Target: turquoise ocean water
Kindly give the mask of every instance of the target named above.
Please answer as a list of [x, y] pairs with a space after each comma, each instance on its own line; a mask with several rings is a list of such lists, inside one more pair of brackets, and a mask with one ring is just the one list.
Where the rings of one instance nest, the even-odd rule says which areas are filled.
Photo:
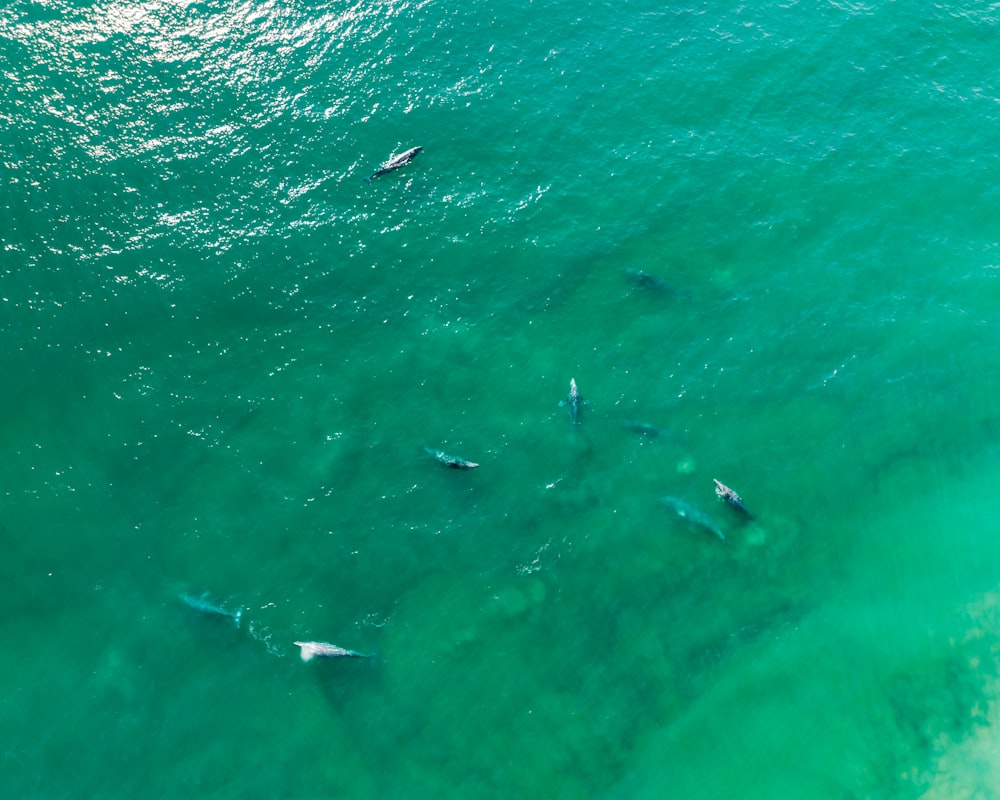
[[[1000, 6], [984, 2], [536, 3], [11, 0], [0, 8], [1, 331], [0, 480], [0, 797], [372, 798], [1000, 798], [1000, 445], [1000, 157]], [[299, 660], [294, 640], [322, 640], [375, 655], [372, 659]], [[725, 531], [725, 543], [672, 513], [661, 498], [677, 497]], [[240, 627], [184, 606], [184, 591], [244, 612]], [[713, 496], [713, 477], [739, 490], [755, 517], [748, 521]], [[399, 172], [364, 181], [388, 156], [419, 144], [425, 150]], [[427, 457], [425, 445], [477, 461], [478, 471], [447, 470]], [[574, 377], [587, 401], [578, 426], [559, 405]]]

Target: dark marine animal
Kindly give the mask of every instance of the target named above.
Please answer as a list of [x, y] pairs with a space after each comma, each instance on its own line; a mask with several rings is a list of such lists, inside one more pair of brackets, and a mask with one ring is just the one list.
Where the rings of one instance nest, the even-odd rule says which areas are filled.
[[455, 469], [468, 470], [478, 468], [480, 464], [455, 456], [450, 455], [440, 450], [436, 450], [425, 446], [424, 450], [438, 462], [450, 468]]
[[236, 627], [240, 627], [241, 619], [244, 608], [238, 608], [235, 612], [227, 610], [216, 604], [208, 600], [208, 593], [204, 593], [200, 596], [196, 597], [186, 593], [182, 593], [178, 597], [186, 606], [205, 615], [226, 617], [232, 619]]
[[748, 517], [752, 519], [752, 516], [738, 493], [733, 490], [716, 479], [713, 479], [715, 486], [716, 495], [722, 500]]
[[694, 527], [699, 528], [711, 534], [724, 542], [726, 537], [723, 532], [715, 522], [705, 514], [679, 498], [671, 496], [661, 498], [661, 503], [675, 514], [688, 522]]
[[631, 421], [626, 423], [625, 422], [623, 427], [632, 432], [650, 439], [657, 439], [665, 434], [660, 428], [650, 423], [641, 421]]
[[647, 289], [651, 292], [664, 295], [669, 295], [675, 297], [691, 297], [688, 292], [678, 290], [675, 286], [658, 277], [640, 269], [627, 269], [624, 274], [633, 284], [643, 289]]
[[560, 402], [560, 406], [567, 406], [571, 420], [575, 425], [580, 422], [582, 406], [587, 402], [579, 392], [575, 379], [571, 379], [569, 393], [565, 399]]
[[392, 157], [370, 176], [369, 181], [375, 178], [393, 171], [409, 163], [423, 150], [423, 146], [418, 146], [409, 149], [402, 153]]

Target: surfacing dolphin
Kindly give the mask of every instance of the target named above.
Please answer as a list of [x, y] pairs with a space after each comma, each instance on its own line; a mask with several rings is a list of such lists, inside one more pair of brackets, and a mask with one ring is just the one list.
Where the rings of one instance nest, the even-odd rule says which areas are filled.
[[309, 661], [316, 656], [333, 658], [340, 657], [363, 658], [372, 658], [369, 655], [346, 649], [324, 642], [308, 641], [310, 642], [297, 642], [293, 643], [300, 648], [300, 656], [303, 661]]
[[745, 505], [739, 494], [716, 479], [713, 479], [716, 495], [722, 500], [745, 515], [748, 519], [753, 517]]
[[450, 468], [455, 469], [468, 470], [478, 468], [480, 464], [466, 460], [456, 456], [449, 455], [440, 450], [433, 449], [429, 447], [424, 447], [424, 450], [438, 462]]
[[207, 592], [198, 597], [185, 593], [179, 594], [179, 599], [189, 607], [194, 610], [207, 615], [226, 617], [232, 619], [236, 627], [239, 628], [243, 611], [242, 607], [238, 608], [235, 612], [227, 610], [209, 601]]
[[369, 181], [375, 178], [395, 170], [407, 164], [411, 161], [423, 150], [423, 146], [418, 146], [409, 149], [402, 153], [392, 157], [386, 162], [368, 178]]
[[679, 498], [671, 496], [661, 498], [661, 503], [678, 516], [689, 522], [694, 526], [706, 531], [724, 542], [726, 537], [723, 532], [715, 522], [705, 514]]
[[571, 379], [569, 393], [565, 399], [560, 402], [560, 406], [567, 406], [571, 420], [575, 425], [580, 422], [582, 405], [587, 402], [579, 392], [575, 379]]

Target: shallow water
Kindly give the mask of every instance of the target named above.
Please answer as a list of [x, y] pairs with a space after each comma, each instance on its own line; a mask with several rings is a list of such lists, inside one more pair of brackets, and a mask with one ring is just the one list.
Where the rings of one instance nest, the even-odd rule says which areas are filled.
[[[992, 364], [998, 281], [996, 9], [906, 9], [894, 3], [699, 7], [437, 4], [80, 3], [13, 2], [0, 12], [5, 94], [0, 98], [6, 227], [0, 235], [0, 324], [5, 334], [0, 422], [8, 456], [0, 463], [5, 697], [0, 706], [4, 796], [422, 796], [991, 797], [997, 655], [995, 514], [998, 367]], [[327, 640], [377, 657], [300, 662], [293, 640]], [[725, 543], [671, 515], [661, 498], [680, 497], [726, 531]], [[186, 591], [244, 611], [241, 624], [192, 612], [177, 597]], [[713, 477], [738, 490], [755, 516], [749, 522], [714, 498]], [[365, 182], [387, 157], [419, 143], [426, 149], [402, 170]], [[447, 470], [426, 456], [425, 445], [481, 463], [476, 471]], [[574, 377], [587, 401], [578, 426], [559, 405]], [[661, 290], [629, 280], [630, 269], [658, 277]]]

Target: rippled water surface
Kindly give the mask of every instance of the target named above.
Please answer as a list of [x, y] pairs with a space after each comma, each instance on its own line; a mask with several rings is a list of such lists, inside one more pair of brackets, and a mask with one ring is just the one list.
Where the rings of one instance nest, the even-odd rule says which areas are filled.
[[[27, 798], [94, 797], [959, 798], [1000, 796], [995, 734], [1000, 656], [1000, 548], [994, 503], [1000, 468], [996, 327], [1000, 289], [1000, 55], [995, 46], [1000, 10], [985, 4], [661, 4], [169, 2], [12, 1], [0, 9], [0, 209], [0, 370], [1, 605], [0, 795]], [[328, 641], [372, 658], [300, 660], [293, 641]], [[410, 165], [366, 181], [392, 154], [423, 146]], [[750, 518], [715, 498], [713, 477], [741, 493]], [[560, 404], [574, 378], [585, 400], [578, 425]], [[424, 447], [479, 462], [475, 470], [447, 470]], [[178, 599], [186, 592], [241, 618], [200, 613]]]

